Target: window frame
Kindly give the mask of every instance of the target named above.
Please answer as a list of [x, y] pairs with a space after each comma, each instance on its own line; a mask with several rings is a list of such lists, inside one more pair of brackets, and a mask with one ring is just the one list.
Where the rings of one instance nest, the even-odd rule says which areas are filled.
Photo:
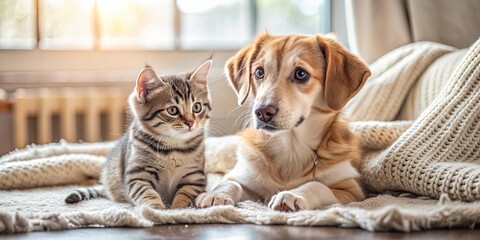
[[[45, 49], [40, 47], [41, 36], [40, 35], [40, 0], [32, 0], [35, 11], [35, 29], [36, 35], [35, 47], [29, 49], [27, 48], [0, 48], [0, 51], [26, 51], [30, 50], [53, 51], [168, 51], [174, 52], [177, 51], [192, 51], [196, 52], [201, 51], [227, 51], [238, 50], [241, 46], [232, 45], [218, 49], [211, 45], [203, 47], [186, 48], [182, 46], [181, 41], [182, 37], [181, 32], [181, 14], [177, 1], [173, 0], [173, 32], [174, 42], [172, 48], [158, 49], [143, 49], [139, 46], [138, 48], [128, 48], [124, 49], [120, 48], [116, 49], [104, 49], [100, 48], [100, 42], [99, 15], [97, 4], [94, 4], [93, 15], [93, 20], [94, 24], [93, 29], [93, 47], [90, 49], [64, 49], [60, 48], [56, 49]], [[257, 0], [247, 0], [249, 7], [249, 12], [251, 19], [249, 29], [249, 39], [253, 39], [256, 34], [257, 36], [258, 12], [258, 5]], [[321, 29], [326, 29], [326, 33], [332, 31], [332, 0], [324, 0], [327, 11], [325, 11], [326, 17], [325, 26], [320, 26]]]

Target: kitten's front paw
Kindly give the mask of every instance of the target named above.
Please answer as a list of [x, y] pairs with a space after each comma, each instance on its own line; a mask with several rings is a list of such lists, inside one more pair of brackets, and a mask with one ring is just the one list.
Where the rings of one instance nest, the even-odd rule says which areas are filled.
[[178, 197], [175, 197], [171, 206], [171, 209], [179, 209], [186, 208], [193, 205], [193, 204], [192, 200], [191, 200], [186, 197], [182, 198]]
[[208, 193], [203, 193], [198, 196], [195, 201], [195, 205], [200, 208], [205, 208], [213, 206], [226, 205], [233, 205], [235, 204], [233, 200], [229, 195], [221, 193], [210, 192]]
[[268, 207], [273, 210], [284, 211], [297, 211], [305, 209], [309, 209], [307, 207], [307, 203], [304, 197], [301, 196], [291, 192], [285, 191], [279, 193], [271, 198], [270, 203], [269, 201]]
[[158, 210], [161, 210], [166, 208], [164, 204], [161, 202], [148, 202], [150, 203], [141, 204], [145, 207], [147, 207]]

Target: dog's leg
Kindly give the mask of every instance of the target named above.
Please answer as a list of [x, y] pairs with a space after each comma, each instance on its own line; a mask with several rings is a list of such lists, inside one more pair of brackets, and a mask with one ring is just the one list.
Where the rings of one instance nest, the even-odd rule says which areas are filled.
[[243, 190], [241, 185], [237, 182], [229, 180], [221, 183], [216, 187], [213, 191], [200, 194], [195, 201], [195, 205], [198, 207], [204, 208], [212, 206], [221, 205], [233, 205], [241, 199]]
[[306, 209], [310, 210], [318, 208], [322, 206], [338, 203], [345, 203], [355, 201], [363, 200], [364, 198], [362, 191], [357, 182], [353, 179], [346, 179], [329, 187], [319, 182], [309, 182], [304, 184], [299, 187], [289, 191], [283, 191], [272, 197], [268, 205], [270, 209], [282, 211], [296, 211]]

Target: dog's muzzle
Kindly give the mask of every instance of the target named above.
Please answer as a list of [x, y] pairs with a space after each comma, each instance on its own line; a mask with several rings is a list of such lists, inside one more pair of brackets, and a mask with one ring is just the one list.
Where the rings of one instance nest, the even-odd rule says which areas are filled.
[[278, 108], [272, 105], [259, 105], [255, 110], [255, 114], [257, 119], [264, 123], [267, 123], [271, 122], [271, 121], [278, 111]]
[[272, 105], [259, 105], [255, 110], [254, 112], [256, 117], [256, 127], [257, 129], [261, 129], [269, 131], [273, 131], [278, 130], [273, 120], [272, 120], [277, 113], [278, 112], [278, 108], [276, 106]]

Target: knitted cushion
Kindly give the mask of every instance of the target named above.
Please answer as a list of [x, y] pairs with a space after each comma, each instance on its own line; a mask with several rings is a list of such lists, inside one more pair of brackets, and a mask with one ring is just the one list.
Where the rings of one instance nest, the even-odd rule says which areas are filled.
[[414, 85], [407, 96], [406, 100], [401, 109], [399, 115], [396, 119], [403, 120], [410, 120], [417, 119], [420, 115], [433, 101], [440, 93], [447, 84], [456, 68], [466, 53], [468, 49], [462, 49], [447, 54], [437, 59], [426, 71]]
[[[375, 191], [394, 190], [401, 190], [438, 198], [442, 193], [446, 193], [450, 198], [470, 201], [480, 199], [480, 80], [480, 39], [469, 49], [444, 89], [428, 108], [421, 114], [416, 122], [392, 145], [382, 152], [367, 154], [362, 167], [362, 172], [368, 186]], [[365, 103], [373, 108], [386, 106], [384, 102], [373, 101]], [[377, 91], [369, 93], [375, 95]], [[379, 114], [383, 110], [377, 110]]]
[[346, 110], [352, 121], [365, 121], [369, 120], [380, 121], [390, 121], [394, 120], [401, 108], [411, 88], [433, 62], [442, 56], [456, 49], [439, 43], [421, 42], [407, 45], [386, 54], [371, 65], [372, 76], [367, 81], [362, 90], [346, 105]]

